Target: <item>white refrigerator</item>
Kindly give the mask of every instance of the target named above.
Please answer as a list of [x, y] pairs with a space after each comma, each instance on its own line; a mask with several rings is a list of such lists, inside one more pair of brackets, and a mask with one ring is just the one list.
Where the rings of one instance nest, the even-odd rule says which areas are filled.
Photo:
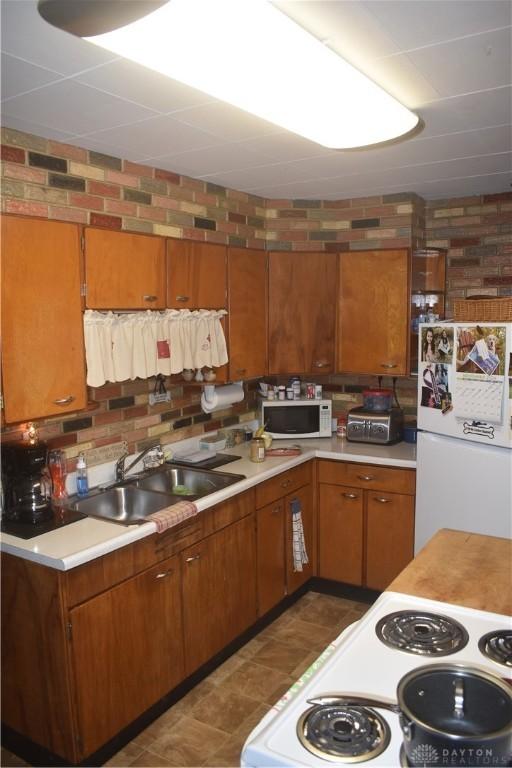
[[417, 473], [415, 539], [415, 555], [441, 527], [509, 538], [512, 536], [512, 364], [512, 323], [445, 323], [439, 322], [419, 325]]

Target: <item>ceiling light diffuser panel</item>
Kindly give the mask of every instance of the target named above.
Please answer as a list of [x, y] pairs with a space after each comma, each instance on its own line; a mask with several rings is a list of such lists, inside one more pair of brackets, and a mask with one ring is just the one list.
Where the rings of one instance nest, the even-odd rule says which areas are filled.
[[[413, 131], [418, 125], [418, 117], [372, 81], [265, 0], [170, 0], [141, 18], [111, 31], [83, 37], [92, 43], [188, 85], [319, 144], [332, 149], [352, 149], [389, 141]], [[40, 13], [57, 26], [61, 26], [56, 18], [59, 0], [40, 0]], [[44, 13], [44, 6], [56, 5], [51, 19]], [[96, 9], [102, 6], [96, 0], [91, 0]]]

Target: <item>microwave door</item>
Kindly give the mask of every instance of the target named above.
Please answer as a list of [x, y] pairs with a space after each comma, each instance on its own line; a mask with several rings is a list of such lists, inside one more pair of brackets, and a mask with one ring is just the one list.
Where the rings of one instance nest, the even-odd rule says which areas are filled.
[[319, 434], [320, 428], [320, 411], [318, 407], [311, 407], [311, 405], [300, 405], [291, 407], [284, 405], [282, 406], [275, 406], [265, 410], [266, 431], [274, 437], [306, 437], [312, 434]]

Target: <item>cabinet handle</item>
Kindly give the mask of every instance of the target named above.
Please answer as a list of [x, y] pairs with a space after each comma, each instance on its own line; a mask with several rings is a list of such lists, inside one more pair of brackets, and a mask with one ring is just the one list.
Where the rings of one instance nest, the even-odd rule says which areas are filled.
[[245, 373], [247, 369], [245, 368], [240, 368], [242, 369], [237, 369], [236, 372], [237, 374], [241, 374]]
[[313, 362], [313, 366], [316, 368], [321, 368], [329, 366], [329, 362], [320, 360], [318, 360]]
[[374, 480], [374, 476], [368, 475], [358, 475], [357, 478], [363, 481], [370, 481]]
[[279, 514], [281, 509], [280, 507], [276, 507], [272, 510], [271, 514], [274, 515]]
[[155, 579], [161, 579], [165, 578], [169, 576], [173, 573], [173, 569], [170, 569], [164, 572], [161, 572], [155, 575]]
[[143, 300], [147, 302], [152, 302], [156, 301], [158, 297], [155, 295], [143, 295]]
[[388, 499], [384, 497], [374, 497], [374, 501], [385, 504], [386, 503], [391, 503], [391, 499]]
[[357, 499], [358, 497], [358, 495], [354, 493], [350, 493], [346, 492], [341, 494], [344, 498], [351, 499]]
[[392, 369], [397, 367], [399, 366], [395, 363], [381, 363], [380, 366], [386, 369]]
[[57, 405], [66, 405], [72, 402], [75, 398], [74, 396], [70, 395], [64, 398], [56, 399], [52, 402]]
[[176, 301], [182, 302], [186, 302], [189, 301], [189, 296], [181, 295], [177, 295], [176, 297]]
[[201, 555], [200, 553], [196, 554], [196, 555], [189, 557], [186, 558], [186, 563], [189, 563], [197, 560], [200, 559]]
[[281, 483], [281, 487], [283, 488], [287, 488], [290, 485], [292, 481], [289, 478]]

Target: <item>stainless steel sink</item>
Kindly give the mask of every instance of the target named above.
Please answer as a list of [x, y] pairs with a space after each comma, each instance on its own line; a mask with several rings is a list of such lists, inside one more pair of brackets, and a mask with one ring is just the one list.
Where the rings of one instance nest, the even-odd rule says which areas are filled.
[[170, 466], [136, 481], [137, 488], [166, 493], [171, 493], [190, 500], [200, 498], [229, 486], [245, 478], [244, 476], [230, 473], [213, 472], [196, 468], [174, 467]]
[[164, 494], [142, 489], [131, 485], [125, 485], [121, 487], [115, 487], [83, 499], [73, 502], [72, 508], [87, 515], [125, 524], [144, 523], [147, 516], [181, 500], [184, 497], [171, 494]]
[[192, 501], [229, 486], [245, 478], [246, 476], [184, 467], [167, 466], [144, 476], [128, 478], [120, 484], [75, 501], [70, 505], [72, 509], [92, 517], [96, 517], [127, 525], [145, 523], [148, 515], [185, 499]]

